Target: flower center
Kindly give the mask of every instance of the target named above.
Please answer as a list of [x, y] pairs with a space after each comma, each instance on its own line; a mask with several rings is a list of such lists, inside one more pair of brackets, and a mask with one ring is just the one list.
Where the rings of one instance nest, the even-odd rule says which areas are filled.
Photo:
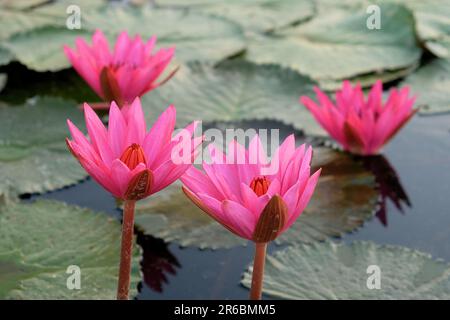
[[138, 164], [142, 163], [146, 164], [145, 154], [143, 149], [142, 148], [139, 144], [134, 143], [128, 147], [124, 152], [120, 158], [121, 161], [128, 166], [130, 170], [133, 170]]
[[270, 181], [264, 176], [260, 177], [255, 177], [250, 184], [250, 188], [253, 190], [258, 197], [264, 195], [268, 190], [270, 185]]

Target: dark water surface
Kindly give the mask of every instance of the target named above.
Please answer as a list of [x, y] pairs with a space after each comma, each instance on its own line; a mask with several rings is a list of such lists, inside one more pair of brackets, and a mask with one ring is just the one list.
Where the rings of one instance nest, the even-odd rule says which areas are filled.
[[[384, 159], [366, 164], [376, 171], [384, 195], [385, 209], [380, 211], [374, 218], [366, 222], [362, 228], [343, 237], [343, 241], [348, 242], [355, 240], [370, 240], [382, 244], [402, 245], [426, 252], [450, 262], [450, 114], [431, 117], [415, 117], [384, 150]], [[175, 244], [166, 244], [161, 240], [146, 236], [138, 235], [138, 241], [144, 249], [144, 259], [142, 263], [145, 278], [138, 299], [246, 299], [249, 291], [239, 285], [241, 275], [252, 260], [254, 246], [238, 247], [233, 249], [212, 251], [208, 250], [202, 251], [195, 248], [180, 248]], [[114, 199], [90, 179], [79, 185], [32, 198], [51, 198], [106, 212], [120, 219], [121, 213], [115, 207]], [[269, 252], [281, 249], [275, 245], [270, 245]], [[268, 127], [274, 127], [272, 122]]]

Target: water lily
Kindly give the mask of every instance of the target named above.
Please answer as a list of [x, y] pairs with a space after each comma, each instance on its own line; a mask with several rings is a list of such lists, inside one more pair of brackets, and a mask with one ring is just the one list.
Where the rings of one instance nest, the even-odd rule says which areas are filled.
[[335, 102], [331, 101], [318, 87], [314, 88], [319, 102], [318, 104], [305, 95], [299, 99], [308, 109], [323, 128], [346, 150], [353, 153], [363, 155], [370, 155], [377, 154], [384, 145], [410, 120], [417, 110], [413, 108], [415, 97], [409, 97], [409, 86], [398, 89], [394, 88], [390, 92], [387, 99], [384, 103], [382, 97], [383, 91], [381, 81], [375, 82], [366, 99], [359, 83], [353, 87], [349, 81], [344, 81], [342, 89], [335, 93]]
[[[156, 121], [151, 129], [147, 132], [146, 123], [139, 98], [136, 98], [133, 103], [120, 110], [116, 103], [112, 101], [109, 112], [109, 125], [107, 129], [96, 114], [88, 104], [84, 104], [85, 118], [89, 139], [68, 119], [68, 125], [73, 140], [66, 139], [68, 148], [91, 177], [117, 198], [124, 200], [124, 206], [121, 261], [119, 279], [118, 298], [123, 299], [128, 298], [134, 216], [135, 202], [159, 191], [177, 180], [191, 165], [201, 141], [202, 137], [191, 139], [198, 122], [194, 122], [172, 138], [176, 119], [176, 110], [173, 106], [169, 106]], [[175, 148], [181, 148], [190, 152], [188, 161], [178, 161], [173, 157]]]
[[98, 95], [107, 103], [93, 106], [105, 108], [109, 107], [109, 102], [114, 101], [121, 107], [164, 83], [172, 77], [176, 70], [171, 73], [168, 77], [160, 82], [156, 82], [171, 60], [174, 54], [174, 48], [162, 48], [152, 54], [156, 43], [156, 36], [151, 37], [147, 42], [142, 41], [141, 36], [137, 35], [132, 39], [124, 30], [118, 37], [113, 50], [110, 50], [107, 39], [101, 31], [97, 29], [92, 38], [92, 46], [88, 45], [83, 38], [77, 38], [75, 50], [65, 45], [64, 51], [74, 68]]
[[320, 169], [310, 176], [310, 165], [312, 157], [312, 148], [304, 145], [296, 148], [294, 135], [289, 136], [282, 144], [274, 154], [271, 161], [268, 160], [259, 137], [256, 135], [250, 143], [248, 150], [234, 140], [230, 144], [226, 155], [213, 145], [209, 144], [209, 153], [212, 160], [211, 164], [203, 163], [203, 171], [192, 167], [188, 169], [181, 179], [184, 185], [183, 190], [193, 203], [234, 234], [241, 237], [255, 242], [256, 246], [255, 260], [253, 272], [254, 283], [250, 295], [251, 299], [260, 299], [266, 247], [268, 242], [273, 240], [289, 228], [301, 214], [307, 205], [313, 193], [320, 174]]

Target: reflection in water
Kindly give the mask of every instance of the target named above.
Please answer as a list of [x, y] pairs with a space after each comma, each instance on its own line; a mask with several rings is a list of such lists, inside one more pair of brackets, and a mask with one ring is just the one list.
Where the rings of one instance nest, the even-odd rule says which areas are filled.
[[143, 259], [141, 262], [141, 271], [142, 269], [144, 283], [153, 290], [159, 293], [163, 292], [163, 285], [168, 283], [167, 274], [176, 275], [176, 268], [180, 268], [181, 266], [176, 258], [168, 249], [167, 245], [163, 240], [142, 234], [138, 234], [137, 243], [143, 248]]
[[376, 214], [376, 216], [384, 226], [388, 225], [386, 202], [389, 198], [399, 211], [399, 212], [403, 213], [404, 204], [411, 208], [411, 204], [407, 194], [402, 186], [399, 178], [395, 170], [383, 155], [363, 157], [363, 163], [367, 170], [369, 170], [374, 174], [379, 190], [381, 197], [379, 204], [380, 206]]

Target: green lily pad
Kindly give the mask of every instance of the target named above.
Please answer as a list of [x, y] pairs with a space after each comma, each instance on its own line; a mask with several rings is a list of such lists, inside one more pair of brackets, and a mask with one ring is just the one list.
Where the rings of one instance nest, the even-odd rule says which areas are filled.
[[[371, 242], [355, 242], [350, 245], [326, 242], [309, 245], [292, 246], [277, 252], [267, 258], [264, 278], [263, 293], [277, 298], [292, 299], [423, 299], [450, 299], [450, 266], [442, 261], [434, 259], [428, 254], [398, 246], [381, 246]], [[368, 279], [375, 272], [367, 267], [373, 265], [378, 266], [380, 271], [380, 289], [369, 289], [367, 284], [374, 285], [373, 279]], [[251, 266], [244, 275], [242, 283], [245, 287], [249, 288], [251, 284]]]
[[437, 56], [444, 58], [450, 58], [450, 6], [448, 1], [440, 0], [434, 0], [425, 2], [417, 0], [412, 8], [417, 21], [417, 29], [419, 38], [425, 42], [425, 47]]
[[69, 136], [65, 119], [69, 118], [82, 128], [84, 123], [82, 113], [74, 102], [55, 98], [36, 98], [22, 106], [14, 107], [0, 106], [0, 194], [14, 196], [26, 193], [37, 193], [49, 191], [73, 184], [85, 178], [86, 174], [68, 150], [65, 144], [65, 137]]
[[2, 8], [0, 5], [0, 19], [1, 23], [0, 34], [0, 40], [4, 40], [15, 34], [24, 32], [32, 30], [36, 28], [53, 24], [54, 20], [47, 16], [39, 15], [34, 14], [28, 11], [22, 11], [6, 8]]
[[188, 67], [183, 67], [174, 78], [162, 87], [149, 93], [143, 97], [143, 107], [149, 120], [153, 121], [169, 104], [174, 104], [177, 109], [177, 124], [182, 127], [194, 120], [200, 119], [205, 122], [220, 121], [234, 121], [258, 119], [274, 119], [293, 126], [310, 134], [322, 136], [327, 135], [306, 109], [299, 104], [298, 100], [301, 95], [312, 95], [313, 82], [292, 70], [273, 65], [269, 66], [260, 66], [244, 61], [229, 61], [221, 64], [215, 68], [202, 64], [192, 64]]
[[443, 58], [450, 58], [450, 6], [448, 0], [429, 0], [425, 1], [419, 0], [389, 0], [395, 3], [399, 3], [410, 9], [413, 13], [416, 23], [416, 31], [419, 39], [427, 49], [437, 56]]
[[114, 8], [95, 14], [88, 15], [86, 19], [88, 28], [94, 29], [101, 28], [110, 34], [115, 35], [124, 30], [132, 34], [139, 33], [145, 38], [158, 35], [158, 46], [176, 46], [176, 59], [183, 62], [195, 60], [217, 62], [241, 52], [245, 49], [245, 40], [241, 28], [231, 21], [218, 17], [190, 12], [185, 12], [177, 10], [158, 10], [146, 7], [144, 8], [130, 8], [124, 9]]
[[[366, 171], [350, 155], [323, 148], [314, 148], [313, 167], [322, 167], [322, 174], [315, 192], [308, 207], [292, 227], [276, 240], [277, 244], [286, 243], [311, 242], [325, 239], [332, 236], [340, 236], [344, 233], [352, 231], [361, 226], [366, 219], [372, 217], [378, 195], [375, 189], [375, 183], [372, 175]], [[136, 219], [136, 224], [143, 232], [168, 241], [172, 241], [184, 246], [195, 246], [206, 249], [228, 248], [248, 242], [234, 235], [209, 217], [189, 201], [182, 192], [180, 183], [176, 183], [171, 186], [149, 198], [141, 201], [137, 204]]]
[[198, 11], [225, 17], [243, 26], [246, 30], [260, 32], [267, 32], [303, 21], [311, 17], [314, 13], [314, 5], [313, 1], [307, 0], [302, 1], [294, 0], [281, 1], [277, 0], [249, 0], [245, 1], [239, 0], [221, 0], [199, 1], [198, 0], [180, 1], [163, 0], [157, 2], [160, 6], [181, 7], [188, 8], [189, 10]]
[[240, 26], [224, 18], [195, 13], [186, 12], [179, 10], [160, 10], [148, 8], [120, 7], [109, 7], [102, 10], [91, 10], [83, 13], [82, 30], [69, 30], [64, 27], [45, 27], [15, 36], [8, 40], [5, 45], [14, 55], [16, 59], [31, 69], [38, 71], [56, 71], [70, 67], [69, 63], [62, 50], [64, 43], [74, 47], [75, 38], [79, 36], [89, 41], [94, 30], [101, 29], [112, 42], [122, 30], [126, 30], [132, 35], [139, 33], [144, 39], [154, 35], [158, 36], [158, 46], [176, 46], [176, 59], [182, 62], [194, 60], [203, 60], [215, 63], [241, 52], [245, 49], [244, 35]]
[[0, 66], [5, 65], [12, 61], [13, 60], [13, 56], [7, 49], [0, 47]]
[[371, 30], [367, 28], [367, 19], [366, 6], [352, 7], [348, 8], [330, 7], [322, 12], [311, 20], [296, 27], [276, 32], [271, 36], [255, 37], [251, 39], [247, 53], [247, 59], [259, 63], [276, 63], [293, 68], [303, 74], [307, 75], [316, 80], [333, 80], [349, 78], [364, 74], [390, 72], [407, 68], [418, 63], [422, 52], [416, 43], [414, 28], [414, 21], [410, 11], [401, 6], [390, 4], [380, 5], [382, 14], [382, 28]]
[[63, 44], [69, 44], [73, 46], [75, 39], [79, 36], [86, 38], [90, 38], [91, 34], [83, 29], [79, 30], [71, 30], [54, 27], [44, 27], [33, 30], [29, 32], [16, 35], [9, 39], [4, 45], [14, 55], [15, 59], [29, 68], [36, 71], [58, 71], [70, 67], [69, 63], [63, 52]]
[[[354, 85], [358, 82], [362, 88], [368, 88], [372, 86], [377, 80], [381, 80], [384, 83], [392, 81], [406, 76], [410, 74], [417, 69], [418, 65], [414, 65], [404, 69], [400, 69], [392, 71], [388, 71], [380, 73], [372, 73], [365, 75], [358, 76], [347, 79]], [[338, 90], [342, 88], [342, 80], [319, 80], [319, 87], [324, 90], [329, 91], [334, 91]]]
[[413, 93], [417, 95], [416, 105], [422, 108], [418, 111], [423, 114], [428, 114], [446, 112], [450, 112], [450, 59], [437, 59], [419, 69], [418, 71], [406, 78], [402, 84], [410, 86]]
[[[106, 215], [56, 201], [41, 200], [28, 204], [13, 204], [0, 208], [0, 299], [114, 299], [116, 293], [120, 252], [121, 225], [117, 220]], [[67, 279], [71, 274], [66, 272], [70, 265], [78, 266], [81, 272], [80, 285], [80, 290], [67, 288]], [[139, 272], [139, 255], [136, 247], [134, 252], [131, 290], [134, 297], [137, 293], [137, 283], [140, 279]]]

